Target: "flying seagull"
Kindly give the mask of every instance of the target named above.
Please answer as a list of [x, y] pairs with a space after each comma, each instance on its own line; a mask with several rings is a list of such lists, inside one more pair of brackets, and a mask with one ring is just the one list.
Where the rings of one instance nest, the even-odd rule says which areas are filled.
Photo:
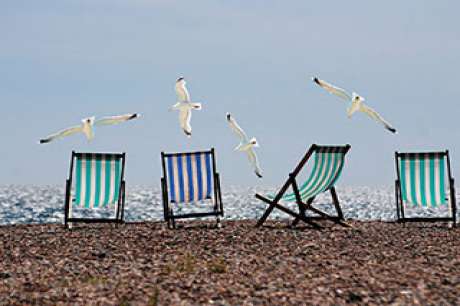
[[86, 118], [81, 120], [81, 124], [76, 126], [70, 127], [50, 135], [45, 138], [40, 140], [40, 144], [48, 143], [59, 138], [72, 135], [78, 133], [83, 133], [90, 142], [94, 137], [93, 126], [109, 125], [113, 125], [140, 117], [140, 115], [136, 113], [133, 114], [129, 114], [116, 116], [106, 117], [96, 120], [94, 116]]
[[235, 151], [239, 151], [246, 152], [247, 156], [248, 156], [249, 160], [253, 167], [256, 175], [260, 178], [262, 178], [261, 170], [258, 161], [257, 157], [254, 151], [254, 147], [259, 147], [259, 145], [254, 137], [250, 139], [248, 137], [241, 127], [237, 123], [230, 113], [227, 113], [226, 116], [230, 127], [237, 135], [240, 139], [240, 143], [235, 149]]
[[171, 110], [179, 110], [179, 120], [180, 126], [184, 132], [188, 136], [186, 137], [191, 137], [192, 133], [192, 128], [190, 124], [192, 112], [191, 111], [192, 109], [201, 110], [201, 103], [190, 102], [190, 95], [186, 87], [186, 83], [185, 78], [181, 77], [177, 79], [175, 86], [175, 90], [178, 98], [178, 102], [171, 107]]
[[387, 130], [393, 133], [397, 132], [383, 117], [374, 110], [362, 102], [366, 99], [353, 92], [351, 95], [343, 89], [335, 86], [315, 77], [312, 78], [315, 83], [323, 88], [330, 93], [335, 95], [347, 101], [351, 101], [351, 105], [348, 109], [347, 112], [349, 118], [357, 111], [363, 112], [376, 121], [382, 123]]

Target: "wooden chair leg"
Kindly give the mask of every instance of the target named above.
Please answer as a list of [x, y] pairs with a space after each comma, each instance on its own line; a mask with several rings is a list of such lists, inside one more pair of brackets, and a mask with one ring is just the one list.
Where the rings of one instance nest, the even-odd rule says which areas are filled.
[[343, 213], [341, 209], [340, 205], [335, 189], [335, 187], [332, 187], [330, 190], [333, 202], [334, 205], [337, 213], [337, 215], [340, 220], [344, 220]]

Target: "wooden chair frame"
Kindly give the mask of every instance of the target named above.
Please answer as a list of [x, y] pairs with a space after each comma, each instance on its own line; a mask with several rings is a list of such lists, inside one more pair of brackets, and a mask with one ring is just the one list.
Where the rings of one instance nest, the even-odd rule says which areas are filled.
[[[320, 228], [322, 227], [313, 221], [316, 220], [329, 220], [344, 226], [349, 226], [344, 221], [343, 215], [337, 195], [334, 185], [329, 188], [332, 197], [332, 201], [336, 211], [337, 215], [335, 216], [330, 215], [312, 206], [315, 197], [310, 198], [305, 202], [303, 202], [300, 195], [296, 178], [312, 155], [314, 153], [322, 150], [334, 148], [345, 155], [351, 147], [350, 145], [340, 146], [321, 146], [313, 144], [293, 171], [289, 175], [289, 177], [273, 199], [271, 199], [259, 194], [255, 194], [256, 198], [268, 204], [269, 206], [263, 215], [258, 221], [256, 227], [262, 226], [274, 208], [276, 208], [296, 218], [291, 225], [296, 226], [300, 220], [316, 228]], [[279, 203], [283, 196], [291, 185], [296, 197], [296, 203], [298, 206], [299, 212], [297, 213], [292, 210], [281, 205]], [[319, 216], [306, 216], [306, 211], [309, 210], [317, 214]]]
[[[220, 180], [220, 176], [216, 169], [215, 149], [211, 147], [211, 150], [205, 151], [201, 151], [177, 153], [169, 153], [161, 152], [162, 167], [163, 171], [163, 176], [161, 179], [162, 194], [164, 215], [164, 219], [167, 223], [169, 228], [176, 228], [176, 219], [200, 218], [203, 217], [215, 216], [218, 226], [220, 225], [220, 217], [224, 217], [224, 211], [223, 207]], [[213, 204], [214, 202], [213, 210], [209, 212], [195, 213], [179, 214], [175, 213], [173, 208], [169, 200], [167, 172], [166, 167], [166, 158], [172, 156], [192, 154], [204, 154], [202, 153], [211, 154], [212, 163], [213, 185]]]
[[[77, 153], [74, 151], [72, 151], [70, 166], [69, 177], [66, 181], [65, 205], [64, 210], [64, 224], [65, 228], [69, 228], [69, 223], [112, 223], [119, 224], [124, 222], [125, 191], [126, 184], [124, 178], [125, 165], [126, 155], [125, 153]], [[73, 179], [73, 171], [74, 161], [76, 157], [80, 157], [85, 154], [90, 154], [97, 158], [102, 157], [110, 156], [121, 159], [122, 165], [120, 180], [121, 180], [120, 185], [119, 197], [117, 202], [116, 213], [115, 218], [78, 218], [70, 217], [69, 215], [72, 203], [71, 194], [71, 190]]]
[[[395, 162], [397, 175], [397, 179], [395, 181], [395, 198], [397, 217], [397, 222], [403, 223], [410, 222], [447, 222], [452, 221], [455, 228], [456, 226], [456, 198], [454, 180], [452, 176], [450, 162], [449, 152], [448, 150], [441, 152], [406, 153], [395, 152]], [[421, 154], [425, 154], [427, 153], [432, 154], [436, 154], [447, 157], [446, 158], [447, 173], [449, 182], [449, 199], [451, 215], [450, 217], [413, 217], [409, 218], [405, 216], [404, 205], [402, 198], [402, 192], [401, 188], [399, 160], [401, 156], [407, 156]]]

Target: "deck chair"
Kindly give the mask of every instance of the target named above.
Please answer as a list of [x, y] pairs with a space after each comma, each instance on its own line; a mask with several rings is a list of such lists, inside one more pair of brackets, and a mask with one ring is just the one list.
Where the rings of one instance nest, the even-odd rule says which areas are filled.
[[[395, 184], [395, 191], [397, 220], [400, 222], [423, 222], [452, 221], [455, 227], [456, 221], [456, 204], [454, 184], [454, 180], [451, 174], [450, 160], [448, 151], [442, 152], [412, 153], [403, 153], [395, 152], [395, 158], [397, 177]], [[405, 207], [409, 208], [410, 206], [425, 209], [429, 208], [434, 209], [444, 206], [449, 206], [450, 216], [444, 217], [412, 217], [410, 218], [405, 216]]]
[[[168, 224], [168, 228], [176, 228], [176, 219], [216, 216], [217, 226], [220, 226], [220, 217], [224, 216], [220, 184], [220, 177], [216, 170], [215, 152], [213, 147], [210, 151], [178, 153], [161, 153], [163, 176], [161, 180], [164, 215], [165, 220]], [[177, 209], [179, 204], [185, 204], [190, 206], [204, 204], [210, 201], [213, 205], [212, 211], [186, 213], [178, 214]]]
[[[345, 156], [351, 147], [350, 145], [340, 146], [321, 146], [313, 144], [286, 181], [277, 194], [265, 196], [256, 193], [255, 197], [269, 205], [263, 216], [258, 220], [257, 226], [262, 226], [274, 208], [276, 208], [296, 218], [292, 224], [294, 227], [300, 220], [311, 225], [316, 228], [321, 228], [314, 220], [326, 219], [345, 226], [348, 226], [344, 221], [343, 215], [334, 186], [342, 171], [345, 160]], [[316, 196], [328, 190], [330, 191], [337, 216], [330, 215], [312, 206], [312, 204]], [[307, 180], [300, 186], [295, 179], [314, 153], [314, 162], [312, 170]], [[280, 204], [280, 202], [295, 202], [299, 209], [298, 213]], [[307, 209], [317, 215], [312, 216], [306, 216]], [[289, 187], [292, 187], [293, 193], [286, 193]]]
[[[71, 227], [73, 222], [94, 223], [122, 223], [124, 216], [125, 192], [124, 170], [125, 166], [125, 153], [120, 154], [114, 153], [77, 153], [73, 151], [71, 156], [70, 171], [69, 177], [66, 182], [65, 205], [65, 218], [64, 223], [66, 228]], [[114, 207], [114, 214], [113, 218], [78, 218], [72, 217], [72, 208], [75, 206], [87, 210], [94, 210], [100, 208]], [[76, 182], [74, 188], [72, 188], [72, 182]]]

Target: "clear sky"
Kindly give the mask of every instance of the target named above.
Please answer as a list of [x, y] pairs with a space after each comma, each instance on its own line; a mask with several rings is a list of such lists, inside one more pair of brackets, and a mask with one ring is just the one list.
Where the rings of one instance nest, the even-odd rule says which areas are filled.
[[[352, 145], [341, 185], [391, 185], [394, 180], [394, 150], [450, 149], [454, 175], [460, 180], [460, 100], [460, 1], [401, 1], [284, 1], [64, 0], [1, 0], [0, 5], [0, 102], [2, 113], [0, 124], [0, 184], [63, 184], [67, 176], [70, 151], [127, 151], [127, 184], [160, 184], [160, 150], [181, 151], [216, 147], [218, 168], [224, 185], [271, 186], [280, 184], [312, 143]], [[83, 117], [121, 114], [136, 111], [143, 115], [142, 119], [121, 125], [96, 129], [96, 139], [89, 144], [81, 134], [45, 145], [36, 144], [39, 139], [59, 129], [76, 124]], [[314, 75], [358, 93], [399, 130], [398, 136], [392, 134], [359, 112], [351, 121], [346, 116], [346, 103], [315, 86], [309, 79]], [[176, 101], [174, 82], [178, 76], [185, 76], [193, 100], [203, 103], [203, 110], [194, 112], [192, 120], [193, 136], [189, 141], [178, 127], [177, 114], [166, 110]], [[245, 156], [232, 150], [239, 143], [224, 121], [226, 111], [231, 112], [250, 136], [256, 136], [261, 146], [257, 150], [265, 176], [261, 181], [252, 173]]]

